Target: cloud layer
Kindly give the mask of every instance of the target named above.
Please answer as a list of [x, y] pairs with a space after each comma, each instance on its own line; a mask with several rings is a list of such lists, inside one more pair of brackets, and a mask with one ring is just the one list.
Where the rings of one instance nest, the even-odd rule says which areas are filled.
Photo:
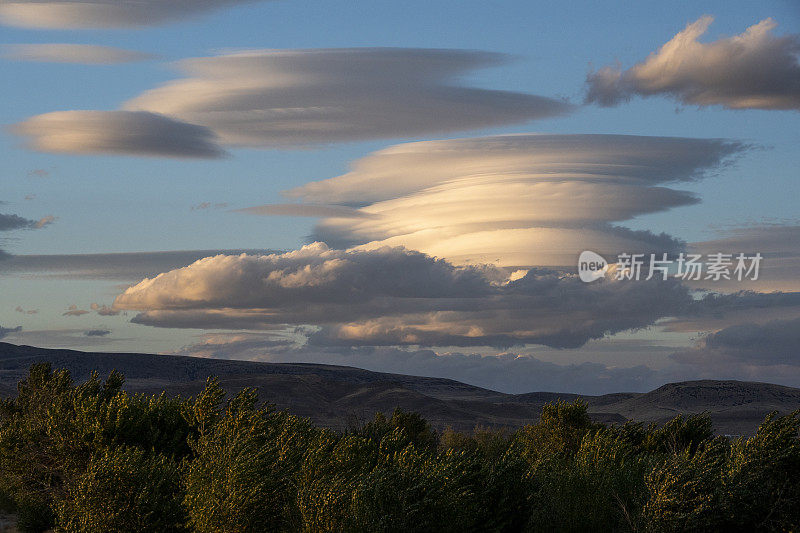
[[[734, 228], [723, 231], [717, 239], [689, 244], [689, 251], [705, 255], [721, 252], [752, 255], [759, 253], [763, 258], [759, 271], [758, 280], [733, 280], [726, 282], [715, 282], [712, 288], [716, 291], [739, 291], [745, 289], [763, 291], [800, 291], [800, 280], [797, 275], [800, 270], [800, 226], [788, 224], [761, 224]], [[709, 286], [698, 281], [697, 286]]]
[[672, 358], [687, 364], [706, 364], [711, 363], [719, 365], [734, 363], [755, 366], [764, 366], [781, 365], [800, 366], [800, 317], [787, 320], [774, 320], [763, 324], [747, 323], [732, 325], [704, 336], [693, 349], [675, 354]]
[[154, 59], [154, 55], [141, 52], [106, 46], [78, 44], [52, 43], [48, 44], [23, 44], [7, 45], [3, 47], [3, 57], [10, 59], [24, 61], [58, 63], [97, 64], [102, 65], [134, 62]]
[[742, 34], [708, 43], [698, 41], [713, 21], [713, 17], [705, 16], [689, 25], [645, 60], [624, 71], [618, 66], [607, 66], [588, 75], [586, 101], [612, 107], [635, 96], [668, 95], [685, 104], [702, 106], [719, 105], [734, 109], [800, 109], [800, 35], [775, 36], [771, 31], [778, 25], [770, 18], [750, 27]]
[[[324, 216], [312, 237], [337, 247], [358, 246], [365, 250], [388, 246], [402, 246], [462, 264], [492, 263], [505, 266], [561, 266], [574, 264], [581, 251], [588, 249], [611, 256], [621, 252], [674, 252], [682, 244], [668, 236], [630, 230], [613, 224], [641, 215], [698, 203], [698, 199], [690, 193], [662, 186], [667, 183], [696, 180], [745, 148], [742, 144], [723, 140], [603, 135], [506, 135], [502, 136], [408, 143], [387, 148], [357, 161], [348, 174], [298, 187], [286, 194], [306, 201], [310, 213]], [[304, 214], [301, 207], [293, 206], [280, 214]], [[318, 206], [344, 211], [326, 213]], [[262, 214], [271, 212], [261, 207], [252, 209]]]
[[21, 275], [63, 279], [101, 280], [137, 282], [146, 277], [154, 277], [160, 273], [186, 266], [202, 258], [220, 254], [267, 253], [267, 250], [188, 250], [186, 251], [140, 252], [97, 254], [33, 255], [13, 255], [0, 262], [0, 274], [7, 276], [17, 276]]
[[84, 28], [119, 28], [155, 25], [188, 18], [210, 10], [251, 2], [256, 0], [139, 0], [135, 1], [107, 0], [69, 0], [65, 1], [41, 0], [11, 0], [0, 3], [0, 21], [8, 25], [38, 28], [61, 29]]
[[27, 137], [31, 148], [45, 152], [85, 154], [97, 154], [104, 153], [130, 155], [193, 158], [219, 158], [225, 155], [225, 151], [216, 144], [215, 135], [207, 128], [179, 121], [162, 115], [141, 111], [64, 111], [38, 115], [12, 127], [11, 131], [21, 136]]
[[12, 130], [31, 139], [31, 145], [41, 151], [79, 153], [108, 153], [186, 157], [217, 157], [223, 154], [218, 144], [242, 147], [271, 148], [296, 148], [339, 142], [425, 135], [499, 126], [567, 114], [573, 107], [562, 101], [524, 93], [465, 87], [458, 78], [476, 69], [503, 64], [504, 55], [473, 51], [390, 48], [361, 48], [357, 49], [258, 50], [180, 61], [179, 66], [189, 76], [148, 91], [124, 104], [122, 111], [67, 111], [34, 116]]
[[396, 248], [345, 252], [317, 243], [293, 252], [261, 256], [216, 256], [203, 259], [187, 267], [144, 280], [117, 297], [113, 308], [143, 311], [133, 322], [166, 327], [269, 329], [279, 325], [312, 326], [309, 343], [323, 345], [509, 346], [530, 343], [559, 347], [578, 347], [590, 339], [619, 331], [646, 326], [660, 318], [676, 314], [690, 305], [689, 293], [676, 282], [616, 282], [610, 279], [586, 285], [573, 275], [535, 268], [522, 276], [508, 276], [508, 272], [490, 267], [458, 267], [419, 253]]

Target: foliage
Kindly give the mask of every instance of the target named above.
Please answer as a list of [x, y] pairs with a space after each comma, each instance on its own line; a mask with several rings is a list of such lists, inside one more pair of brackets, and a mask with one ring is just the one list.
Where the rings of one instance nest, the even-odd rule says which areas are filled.
[[128, 394], [123, 390], [124, 378], [115, 372], [102, 382], [96, 374], [83, 384], [75, 384], [68, 372], [34, 364], [14, 399], [0, 401], [0, 508], [16, 512], [21, 531], [106, 532], [166, 531], [230, 532], [571, 531], [795, 531], [800, 529], [800, 414], [767, 417], [755, 436], [734, 440], [714, 436], [709, 415], [679, 416], [661, 426], [633, 423], [609, 427], [591, 422], [585, 402], [546, 404], [539, 421], [514, 431], [479, 427], [469, 434], [447, 430], [438, 434], [421, 415], [399, 409], [341, 433], [315, 427], [308, 421], [259, 403], [256, 391], [245, 389], [227, 401], [220, 383], [210, 378], [203, 392], [190, 399]]

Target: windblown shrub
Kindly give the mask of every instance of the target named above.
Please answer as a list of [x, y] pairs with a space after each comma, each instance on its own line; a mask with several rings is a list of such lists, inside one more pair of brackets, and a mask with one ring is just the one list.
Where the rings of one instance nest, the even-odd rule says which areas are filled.
[[108, 533], [112, 532], [143, 533], [157, 531], [166, 533], [189, 531], [185, 526], [186, 514], [182, 504], [181, 471], [175, 461], [160, 454], [146, 453], [140, 449], [131, 447], [111, 448], [92, 458], [86, 471], [67, 482], [66, 495], [57, 503], [57, 521], [60, 531], [71, 533]]
[[[308, 422], [284, 413], [256, 407], [257, 397], [253, 390], [244, 390], [232, 399], [223, 414], [212, 414], [213, 405], [202, 405], [206, 416], [211, 416], [213, 423], [202, 427], [192, 445], [195, 456], [188, 468], [186, 479], [187, 492], [185, 501], [194, 531], [202, 532], [251, 532], [284, 531], [297, 527], [294, 479], [299, 471], [305, 450], [315, 433]], [[212, 381], [204, 394], [220, 400], [219, 385]]]

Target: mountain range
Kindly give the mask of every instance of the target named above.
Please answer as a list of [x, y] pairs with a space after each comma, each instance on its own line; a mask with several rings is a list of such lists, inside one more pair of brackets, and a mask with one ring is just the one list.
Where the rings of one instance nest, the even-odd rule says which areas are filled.
[[371, 419], [377, 411], [389, 413], [396, 407], [421, 413], [437, 430], [449, 427], [459, 431], [469, 431], [477, 426], [514, 428], [537, 421], [543, 404], [561, 399], [569, 402], [579, 397], [587, 402], [592, 419], [606, 423], [623, 423], [628, 420], [662, 423], [679, 414], [710, 413], [716, 433], [734, 435], [752, 435], [767, 413], [774, 411], [785, 413], [800, 409], [800, 389], [765, 383], [712, 380], [691, 381], [667, 384], [647, 393], [618, 393], [595, 396], [553, 392], [533, 392], [522, 394], [507, 394], [447, 379], [375, 372], [344, 366], [296, 363], [273, 363], [134, 353], [100, 353], [41, 348], [0, 343], [0, 397], [14, 396], [18, 382], [25, 377], [31, 364], [49, 361], [54, 368], [67, 368], [77, 382], [84, 381], [96, 370], [103, 378], [115, 368], [126, 376], [125, 389], [130, 392], [194, 395], [202, 389], [208, 376], [216, 376], [227, 391], [232, 394], [245, 387], [257, 387], [261, 399], [296, 415], [308, 417], [319, 425], [339, 429]]

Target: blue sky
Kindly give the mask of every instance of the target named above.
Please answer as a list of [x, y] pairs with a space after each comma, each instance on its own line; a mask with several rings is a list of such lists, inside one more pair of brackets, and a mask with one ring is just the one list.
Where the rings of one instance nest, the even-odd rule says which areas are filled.
[[[0, 138], [0, 159], [3, 163], [2, 211], [35, 220], [51, 214], [57, 220], [43, 229], [10, 231], [0, 247], [15, 255], [245, 249], [294, 250], [303, 245], [314, 229], [315, 218], [278, 216], [258, 217], [231, 210], [284, 202], [283, 191], [344, 174], [352, 163], [374, 152], [402, 142], [477, 137], [507, 133], [616, 134], [741, 140], [756, 146], [737, 155], [733, 164], [715, 169], [711, 177], [675, 187], [695, 193], [703, 202], [654, 213], [643, 213], [622, 225], [669, 234], [688, 242], [713, 240], [723, 230], [767, 224], [796, 225], [800, 134], [797, 110], [731, 109], [717, 105], [686, 105], [662, 94], [607, 108], [583, 104], [587, 73], [618, 61], [624, 70], [641, 61], [702, 15], [713, 15], [715, 20], [701, 40], [707, 42], [738, 34], [770, 16], [778, 24], [775, 35], [800, 34], [800, 9], [793, 1], [604, 2], [550, 2], [376, 1], [368, 3], [282, 0], [227, 7], [157, 26], [129, 29], [31, 29], [2, 25], [2, 45], [64, 43], [110, 46], [158, 55], [157, 60], [111, 65], [60, 64], [2, 58], [0, 124], [13, 125], [39, 114], [65, 110], [113, 110], [145, 91], [182, 77], [174, 61], [241, 50], [382, 47], [459, 49], [507, 53], [508, 63], [468, 72], [459, 82], [470, 87], [527, 93], [566, 100], [578, 106], [570, 115], [494, 127], [362, 140], [309, 149], [227, 147], [231, 156], [215, 160], [141, 157], [110, 154], [78, 155], [27, 150], [21, 138], [6, 131]], [[174, 330], [128, 323], [135, 311], [115, 316], [61, 316], [70, 304], [87, 309], [91, 301], [111, 305], [122, 281], [47, 279], [22, 272], [0, 274], [0, 326], [23, 326], [23, 334], [10, 342], [64, 343], [64, 338], [26, 332], [74, 330], [73, 346], [114, 350], [171, 351], [208, 332], [201, 328]], [[561, 352], [528, 344], [515, 350], [562, 362], [603, 360], [603, 364], [619, 364], [591, 343], [582, 351]], [[101, 322], [114, 332], [105, 339], [89, 339], [78, 332]], [[15, 307], [38, 309], [38, 314], [22, 315]], [[634, 334], [651, 343], [653, 331]], [[669, 347], [675, 338], [664, 332], [660, 337]], [[221, 205], [204, 209], [191, 209], [206, 202]], [[680, 334], [687, 346], [691, 345], [690, 334]]]

